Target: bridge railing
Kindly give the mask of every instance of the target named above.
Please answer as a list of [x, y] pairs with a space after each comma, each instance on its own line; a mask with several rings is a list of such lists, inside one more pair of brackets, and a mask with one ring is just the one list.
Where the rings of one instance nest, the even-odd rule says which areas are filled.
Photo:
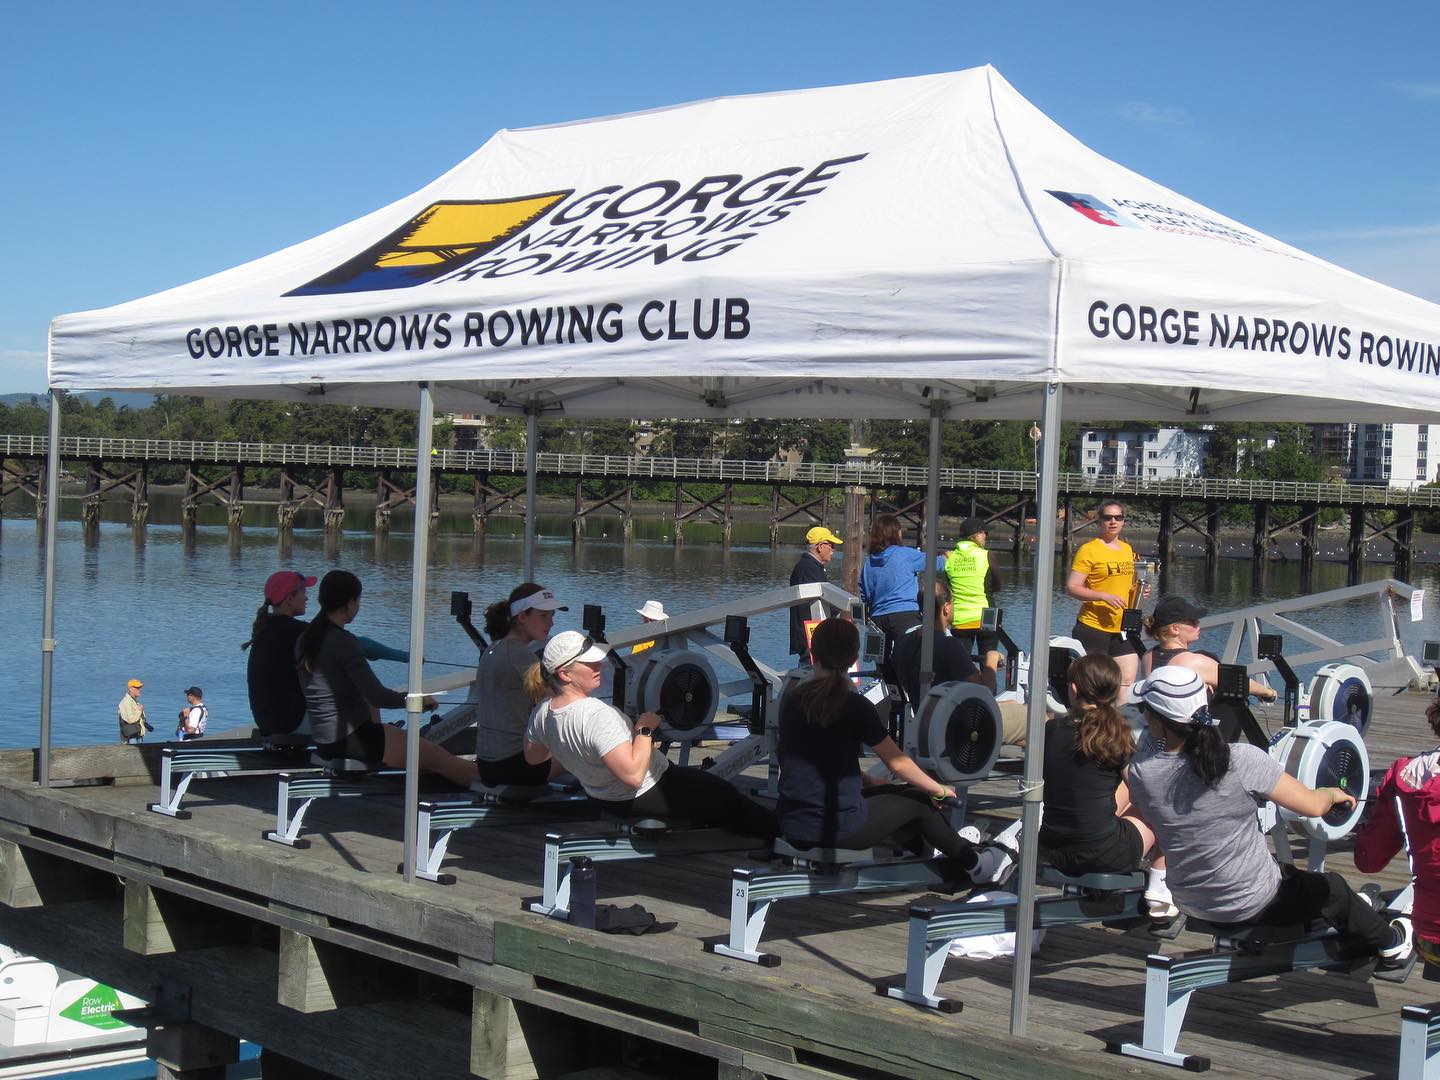
[[[645, 455], [596, 455], [540, 452], [536, 468], [543, 475], [750, 483], [923, 488], [927, 482], [927, 469], [874, 462], [855, 464], [656, 457]], [[1176, 497], [1181, 499], [1425, 508], [1440, 508], [1440, 488], [1392, 488], [1376, 485], [1223, 479], [1201, 477], [1150, 479], [1065, 473], [1059, 477], [1060, 493], [1088, 497]], [[333, 466], [363, 469], [415, 469], [414, 448], [338, 446], [70, 436], [60, 440], [63, 459], [197, 463], [209, 462], [261, 466]], [[524, 474], [525, 454], [516, 450], [435, 450], [431, 465], [443, 471]], [[1037, 484], [1033, 471], [942, 469], [939, 483], [944, 490], [1034, 492]], [[37, 458], [46, 455], [47, 437], [4, 435], [0, 437], [0, 457]]]

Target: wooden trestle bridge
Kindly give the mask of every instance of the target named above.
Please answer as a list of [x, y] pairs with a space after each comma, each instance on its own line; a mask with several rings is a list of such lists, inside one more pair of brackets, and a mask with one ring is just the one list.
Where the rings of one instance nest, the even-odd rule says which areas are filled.
[[[333, 446], [171, 440], [68, 437], [61, 439], [61, 459], [83, 465], [83, 499], [85, 521], [98, 522], [100, 497], [119, 491], [131, 493], [133, 524], [148, 522], [150, 471], [161, 466], [183, 468], [182, 523], [192, 528], [202, 500], [222, 505], [232, 528], [241, 527], [247, 507], [273, 507], [279, 529], [289, 529], [301, 508], [320, 509], [326, 530], [338, 531], [343, 523], [345, 485], [374, 490], [376, 530], [387, 529], [392, 511], [414, 502], [416, 462], [414, 448]], [[736, 489], [769, 488], [771, 545], [779, 544], [781, 526], [823, 524], [836, 506], [846, 505], [846, 526], [860, 526], [866, 514], [896, 512], [922, 532], [927, 469], [856, 460], [843, 464], [539, 452], [537, 477], [574, 481], [572, 533], [583, 537], [587, 519], [603, 511], [622, 518], [622, 536], [632, 537], [636, 485], [673, 487], [673, 541], [679, 545], [689, 522], [718, 523], [726, 543], [732, 535]], [[1158, 508], [1158, 557], [1168, 565], [1177, 533], [1199, 533], [1208, 563], [1219, 563], [1221, 519], [1226, 505], [1246, 504], [1253, 513], [1252, 555], [1258, 564], [1283, 534], [1298, 534], [1300, 570], [1308, 578], [1319, 551], [1320, 511], [1332, 508], [1349, 515], [1347, 558], [1351, 580], [1357, 580], [1370, 543], [1378, 538], [1393, 545], [1395, 576], [1408, 579], [1413, 561], [1415, 512], [1440, 508], [1440, 488], [1397, 489], [1340, 482], [1302, 483], [1196, 478], [1149, 480], [1066, 473], [1060, 477], [1063, 528], [1060, 545], [1067, 559], [1098, 498], [1113, 496]], [[981, 515], [1009, 526], [1016, 551], [1024, 541], [1026, 520], [1035, 516], [1036, 475], [1030, 471], [942, 469], [940, 487], [949, 512]], [[526, 486], [497, 488], [495, 478], [526, 477], [526, 453], [500, 450], [436, 450], [430, 460], [434, 476], [464, 476], [473, 496], [472, 520], [479, 535], [493, 513], [524, 511]], [[45, 436], [0, 435], [0, 498], [21, 491], [35, 499], [37, 516], [43, 513]], [[261, 470], [278, 473], [279, 500], [246, 499], [246, 478]]]

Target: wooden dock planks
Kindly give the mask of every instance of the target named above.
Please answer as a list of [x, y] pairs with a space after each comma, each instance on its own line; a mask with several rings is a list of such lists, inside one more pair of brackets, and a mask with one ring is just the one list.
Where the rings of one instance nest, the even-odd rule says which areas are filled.
[[[0, 756], [0, 840], [115, 874], [268, 928], [265, 946], [224, 944], [145, 957], [121, 949], [121, 902], [92, 899], [4, 912], [0, 937], [67, 964], [72, 947], [94, 957], [94, 974], [145, 996], [156, 971], [191, 982], [206, 1022], [288, 1053], [303, 1051], [308, 1025], [366, 1024], [404, 1042], [386, 1016], [411, 1015], [424, 1025], [446, 1025], [444, 1034], [421, 1029], [450, 1068], [469, 1052], [472, 1011], [415, 998], [329, 1007], [312, 964], [331, 946], [408, 967], [449, 987], [464, 986], [546, 1012], [567, 1014], [778, 1075], [860, 1075], [1005, 1077], [1163, 1075], [1161, 1067], [1103, 1054], [1103, 1039], [1138, 1035], [1146, 955], [1157, 943], [1143, 933], [1084, 927], [1051, 931], [1034, 965], [1028, 1040], [1008, 1037], [1010, 962], [950, 961], [939, 992], [965, 1001], [963, 1013], [947, 1017], [876, 997], [870, 983], [900, 975], [904, 959], [906, 894], [781, 902], [771, 914], [766, 946], [784, 957], [780, 968], [762, 969], [702, 952], [701, 941], [725, 934], [730, 868], [744, 857], [713, 855], [598, 866], [602, 900], [640, 904], [678, 926], [666, 934], [636, 938], [580, 931], [521, 912], [521, 899], [539, 892], [542, 826], [473, 829], [456, 834], [446, 866], [458, 879], [454, 886], [405, 885], [399, 875], [401, 798], [329, 800], [310, 811], [311, 850], [295, 851], [259, 840], [272, 821], [273, 779], [239, 777], [195, 783], [190, 821], [174, 821], [143, 810], [154, 789], [145, 783], [41, 790], [21, 781], [23, 752]], [[1212, 1058], [1216, 1076], [1387, 1075], [1396, 1067], [1400, 1005], [1431, 997], [1416, 974], [1401, 988], [1335, 974], [1300, 973], [1198, 993], [1191, 1007], [1181, 1047]], [[1399, 752], [1429, 748], [1435, 741], [1423, 719], [1426, 694], [1382, 699], [1368, 741], [1376, 771]], [[311, 1014], [280, 1006], [279, 936], [282, 932], [323, 942], [289, 980], [290, 999], [315, 1003]], [[227, 1009], [221, 974], [243, 970], [246, 991]], [[1343, 840], [1331, 849], [1330, 866], [1359, 884]], [[1386, 887], [1400, 885], [1405, 865], [1399, 860], [1379, 879]], [[1205, 939], [1184, 935], [1161, 951], [1204, 947]]]

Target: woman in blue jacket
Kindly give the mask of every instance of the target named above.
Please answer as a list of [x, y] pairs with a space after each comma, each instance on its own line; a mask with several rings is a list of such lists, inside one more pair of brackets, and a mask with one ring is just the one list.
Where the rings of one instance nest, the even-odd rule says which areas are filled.
[[[898, 516], [882, 513], [875, 518], [870, 535], [867, 554], [861, 567], [860, 592], [869, 617], [884, 633], [885, 641], [884, 665], [888, 668], [895, 644], [907, 631], [921, 623], [922, 617], [918, 602], [919, 587], [916, 576], [924, 571], [926, 555], [918, 549], [903, 546], [903, 529]], [[937, 556], [937, 570], [944, 571], [944, 557]]]

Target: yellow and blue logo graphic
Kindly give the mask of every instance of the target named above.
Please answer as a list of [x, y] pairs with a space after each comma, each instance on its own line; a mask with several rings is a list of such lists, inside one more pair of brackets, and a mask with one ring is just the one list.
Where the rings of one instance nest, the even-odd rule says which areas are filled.
[[440, 201], [432, 204], [362, 253], [306, 284], [290, 291], [287, 296], [323, 295], [405, 288], [429, 282], [458, 269], [520, 233], [573, 193], [572, 189], [501, 200]]

